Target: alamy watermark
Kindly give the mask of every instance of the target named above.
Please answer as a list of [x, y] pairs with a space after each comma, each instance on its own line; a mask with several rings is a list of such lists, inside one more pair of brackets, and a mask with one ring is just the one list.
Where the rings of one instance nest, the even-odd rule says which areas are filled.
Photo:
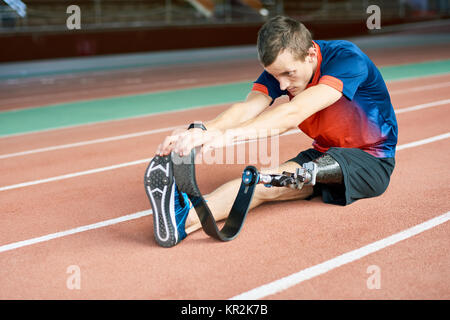
[[72, 30], [77, 29], [77, 30], [81, 29], [81, 10], [79, 6], [77, 5], [71, 5], [67, 7], [66, 12], [66, 13], [71, 15], [66, 19], [66, 25], [67, 29]]
[[[195, 164], [235, 164], [258, 163], [263, 169], [271, 169], [279, 166], [280, 149], [279, 140], [279, 135], [280, 131], [276, 129], [271, 129], [249, 130], [244, 133], [231, 129], [224, 131], [215, 131], [213, 135], [214, 137], [210, 143], [207, 142], [203, 148], [198, 148], [195, 160]], [[190, 138], [193, 141], [198, 141], [202, 139], [202, 135], [206, 132], [193, 131]], [[172, 158], [174, 164], [188, 163], [191, 161], [190, 157]], [[239, 136], [239, 142], [235, 139]]]
[[[77, 5], [71, 5], [66, 8], [66, 13], [71, 15], [66, 19], [66, 25], [67, 29], [72, 30], [81, 30], [81, 8]], [[366, 13], [371, 15], [366, 19], [366, 25], [369, 30], [381, 29], [381, 8], [377, 5], [369, 5], [366, 9]]]
[[369, 30], [380, 29], [381, 29], [381, 10], [379, 6], [377, 5], [371, 5], [367, 7], [366, 12], [366, 13], [371, 15], [366, 19], [366, 25]]
[[366, 272], [366, 273], [370, 274], [370, 275], [366, 282], [367, 287], [369, 290], [380, 289], [381, 289], [381, 270], [379, 266], [375, 265], [371, 265], [367, 267]]
[[80, 290], [81, 288], [81, 270], [79, 266], [77, 265], [71, 265], [67, 267], [66, 272], [68, 274], [70, 274], [66, 281], [66, 287], [70, 290]]

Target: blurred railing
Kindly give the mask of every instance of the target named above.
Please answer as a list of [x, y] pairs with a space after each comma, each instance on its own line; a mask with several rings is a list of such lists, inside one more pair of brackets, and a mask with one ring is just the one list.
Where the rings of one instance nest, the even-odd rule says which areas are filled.
[[22, 0], [26, 5], [26, 17], [20, 17], [5, 1], [0, 0], [0, 33], [55, 31], [67, 30], [66, 22], [70, 14], [66, 13], [68, 6], [73, 5], [79, 6], [81, 11], [81, 29], [108, 29], [162, 26], [220, 24], [260, 23], [272, 16], [285, 13], [302, 21], [327, 22], [338, 22], [361, 21], [367, 19], [367, 14], [366, 10], [369, 5], [376, 5], [380, 7], [383, 20], [390, 19], [437, 18], [449, 16], [449, 0], [271, 0]]
[[284, 9], [287, 14], [302, 21], [328, 22], [333, 21], [346, 23], [351, 21], [364, 20], [368, 18], [367, 8], [372, 5], [376, 5], [380, 8], [381, 18], [384, 20], [412, 20], [420, 18], [439, 18], [448, 17], [450, 13], [450, 0], [326, 0], [306, 1], [284, 0]]
[[124, 0], [23, 0], [27, 7], [26, 15], [23, 19], [10, 7], [0, 0], [0, 31], [54, 31], [66, 29], [66, 21], [70, 14], [65, 12], [70, 5], [76, 5], [80, 7], [82, 29], [105, 29], [179, 25], [187, 25], [245, 23], [260, 22], [270, 16], [282, 13], [282, 0]]

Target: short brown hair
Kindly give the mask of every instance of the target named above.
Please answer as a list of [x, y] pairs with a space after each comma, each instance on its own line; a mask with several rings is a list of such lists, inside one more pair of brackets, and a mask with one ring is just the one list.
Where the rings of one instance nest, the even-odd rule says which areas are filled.
[[302, 23], [286, 16], [276, 16], [267, 21], [261, 28], [258, 33], [257, 45], [258, 51], [258, 57], [263, 66], [268, 66], [273, 63], [281, 51], [287, 49], [298, 59], [304, 60], [307, 55], [309, 48], [313, 46], [311, 33]]

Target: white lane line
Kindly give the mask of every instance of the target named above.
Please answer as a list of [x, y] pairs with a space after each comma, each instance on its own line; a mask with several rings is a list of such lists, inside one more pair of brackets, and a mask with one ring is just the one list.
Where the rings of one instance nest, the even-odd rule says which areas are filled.
[[413, 142], [404, 144], [397, 146], [396, 150], [398, 151], [401, 150], [418, 146], [434, 142], [436, 141], [445, 139], [450, 138], [450, 132], [448, 132], [443, 134], [428, 138]]
[[150, 135], [177, 129], [182, 127], [178, 126], [175, 126], [173, 127], [169, 127], [158, 129], [139, 132], [122, 135], [85, 141], [67, 144], [54, 146], [35, 149], [19, 152], [1, 155], [0, 154], [0, 159], [2, 159], [32, 154], [63, 149], [84, 146], [94, 144], [120, 140], [138, 137], [146, 135]]
[[[100, 98], [98, 99], [104, 99], [137, 95], [152, 93], [157, 93], [166, 92], [172, 90], [156, 89], [149, 88], [147, 84], [137, 85], [120, 86], [122, 91], [126, 91], [129, 89], [133, 89], [137, 91], [141, 90], [143, 92], [138, 92], [114, 95]], [[420, 86], [404, 89], [390, 90], [389, 94], [401, 94], [411, 92], [417, 92], [450, 86], [450, 82], [444, 82], [440, 83]], [[35, 99], [50, 96], [56, 96], [53, 94], [45, 94], [38, 97], [12, 97], [2, 101], [2, 103], [7, 104], [24, 101], [33, 100], [37, 100]], [[174, 81], [165, 81], [164, 85], [175, 84], [175, 85], [184, 84], [191, 84], [199, 82], [199, 79], [188, 78], [190, 79], [181, 79]], [[252, 83], [254, 80], [243, 79], [240, 81], [226, 82], [214, 83], [209, 85], [225, 85], [244, 82]], [[0, 113], [5, 112], [28, 110], [36, 108], [36, 106], [28, 107], [9, 109], [4, 111], [0, 111]], [[424, 77], [416, 77], [416, 78], [393, 80], [387, 82], [387, 84], [394, 82], [419, 79]], [[63, 103], [70, 103], [90, 101], [94, 99], [80, 99], [82, 100], [77, 100], [62, 102]], [[108, 90], [106, 89], [114, 90], [114, 86], [104, 86], [99, 89], [102, 90]], [[201, 88], [205, 85], [192, 85], [189, 89]], [[56, 94], [63, 97], [68, 95], [67, 91]], [[141, 78], [133, 78], [132, 81], [134, 82], [142, 80]], [[45, 106], [59, 105], [62, 103], [54, 103]], [[433, 75], [429, 77], [438, 77], [443, 75]], [[88, 90], [84, 90], [84, 93], [91, 93]], [[17, 84], [15, 80], [11, 80], [13, 84]], [[132, 79], [125, 79], [126, 82]], [[159, 82], [158, 86], [163, 86]], [[49, 81], [55, 80], [53, 79]]]
[[390, 95], [395, 94], [400, 94], [412, 92], [418, 92], [422, 91], [435, 89], [442, 88], [450, 86], [450, 82], [443, 82], [441, 83], [426, 85], [415, 87], [410, 88], [393, 90], [389, 90]]
[[[204, 109], [211, 108], [233, 103], [232, 101], [228, 103], [215, 105], [201, 106], [171, 111], [160, 112], [152, 114], [134, 116], [129, 118], [109, 120], [100, 121], [92, 123], [72, 125], [40, 130], [21, 133], [17, 133], [11, 134], [0, 135], [0, 139], [5, 138], [20, 136], [37, 133], [47, 132], [56, 130], [65, 129], [75, 128], [88, 125], [94, 125], [103, 123], [114, 122], [125, 120], [135, 119], [147, 117], [151, 117], [157, 115], [175, 113], [183, 111], [193, 110], [198, 109]], [[444, 83], [421, 86], [406, 89], [392, 90], [391, 94], [408, 92], [411, 91], [420, 91], [424, 90], [437, 88], [441, 87], [445, 87], [448, 82], [444, 82]], [[389, 81], [386, 83], [396, 82], [400, 82], [406, 80], [411, 80], [423, 78], [422, 76], [417, 78], [405, 79], [401, 79]], [[21, 108], [10, 110], [4, 112], [13, 111], [19, 111], [25, 109], [32, 109], [35, 107], [31, 107], [27, 108]], [[434, 77], [434, 75], [430, 77]]]
[[346, 253], [324, 262], [305, 269], [275, 281], [266, 284], [230, 298], [230, 300], [250, 300], [261, 299], [280, 292], [313, 278], [328, 272], [344, 265], [360, 259], [368, 255], [407, 239], [446, 222], [450, 219], [450, 211], [422, 223], [388, 237], [372, 243], [355, 250]]
[[26, 182], [8, 186], [0, 187], [0, 191], [10, 190], [30, 186], [45, 183], [57, 181], [77, 177], [97, 173], [116, 169], [131, 166], [150, 162], [151, 158], [146, 158], [148, 159], [143, 159], [135, 161], [120, 164], [99, 168], [84, 171], [80, 172], [62, 175], [44, 179]]
[[[443, 82], [434, 84], [418, 86], [404, 89], [389, 90], [390, 95], [397, 94], [402, 94], [412, 92], [417, 92], [442, 88], [450, 86], [450, 82]], [[121, 86], [121, 90], [124, 91], [134, 89], [136, 92], [131, 95], [135, 95], [164, 92], [164, 90], [149, 91], [149, 88], [147, 84], [138, 85], [143, 88], [137, 88], [137, 85], [129, 86]], [[22, 102], [35, 101], [37, 97], [31, 96], [29, 97], [12, 97], [14, 98], [3, 99], [2, 104], [6, 105], [11, 103]], [[199, 81], [195, 79], [181, 79], [173, 82], [175, 85], [183, 84], [191, 84]], [[17, 108], [5, 110], [6, 112], [29, 110], [30, 109], [34, 109], [37, 107], [25, 107], [21, 108]], [[73, 94], [69, 92], [62, 92], [55, 95], [63, 97], [69, 95], [73, 96]], [[107, 98], [125, 97], [131, 94], [120, 94], [106, 97]], [[64, 102], [62, 103], [71, 103], [89, 101], [93, 99], [88, 99], [84, 100], [76, 100]], [[54, 97], [55, 94], [45, 94], [37, 98], [41, 99], [50, 96]], [[99, 90], [114, 90], [114, 87], [103, 87]], [[236, 82], [226, 82], [224, 83], [211, 84], [214, 85], [226, 85]], [[237, 82], [253, 82], [253, 80], [243, 80]], [[172, 82], [166, 81], [165, 85], [171, 84]], [[201, 85], [197, 86], [192, 86], [191, 88], [201, 87]], [[62, 104], [60, 103], [48, 105], [49, 106]], [[90, 93], [86, 89], [84, 93]], [[158, 86], [162, 86], [159, 81]], [[140, 80], [142, 79], [138, 78], [136, 79]], [[140, 92], [136, 91], [142, 90]]]
[[[6, 186], [0, 187], [0, 192], [3, 191], [11, 190], [30, 186], [45, 183], [57, 181], [97, 173], [126, 167], [150, 162], [152, 158], [143, 159], [109, 166], [73, 173], [58, 176], [37, 180]], [[430, 142], [436, 141], [448, 138], [450, 133], [446, 133], [440, 135], [421, 140], [404, 145], [398, 145], [396, 149], [401, 151], [401, 148], [407, 148], [411, 145], [414, 146], [424, 144]], [[281, 135], [282, 136], [296, 134], [300, 131], [297, 129], [293, 129]], [[247, 141], [241, 142], [246, 143]]]
[[210, 105], [206, 105], [187, 108], [180, 109], [169, 111], [162, 111], [149, 114], [140, 115], [123, 118], [116, 119], [104, 120], [93, 122], [70, 125], [63, 126], [40, 130], [17, 133], [0, 135], [0, 139], [4, 138], [8, 138], [40, 133], [51, 132], [57, 130], [61, 130], [70, 129], [101, 124], [117, 122], [132, 120], [137, 119], [149, 118], [157, 116], [170, 114], [177, 113], [185, 111], [193, 111], [201, 109], [219, 108], [239, 101], [230, 102]]
[[[57, 181], [63, 180], [76, 177], [92, 174], [103, 172], [107, 171], [126, 167], [145, 163], [149, 163], [153, 157], [124, 163], [94, 169], [73, 173], [66, 174], [58, 176], [37, 180], [6, 186], [0, 187], [0, 192], [3, 191], [11, 190], [30, 186], [40, 184]], [[293, 134], [301, 132], [297, 129], [293, 129], [281, 135], [284, 136]], [[249, 141], [244, 141], [235, 143], [233, 145], [237, 144], [251, 142]]]
[[[189, 79], [181, 79], [172, 82], [166, 81], [157, 83], [156, 86], [151, 86], [147, 83], [141, 84], [143, 79], [139, 77], [133, 77], [122, 80], [126, 84], [120, 83], [120, 91], [123, 92], [131, 91], [133, 93], [124, 94], [118, 93], [114, 94], [110, 93], [116, 90], [117, 84], [111, 85], [105, 85], [88, 88], [83, 88], [78, 91], [79, 96], [82, 94], [90, 94], [98, 92], [107, 91], [110, 95], [100, 98], [101, 99], [128, 97], [132, 95], [139, 95], [153, 93], [160, 93], [165, 91], [160, 88], [162, 87], [169, 87], [172, 85], [181, 85], [197, 83], [200, 80], [191, 78]], [[24, 96], [7, 98], [2, 100], [2, 105], [10, 105], [14, 103], [34, 102], [39, 100], [57, 97], [68, 101], [45, 105], [48, 106], [79, 102], [91, 101], [94, 99], [73, 99], [73, 92], [67, 91], [52, 93], [47, 93], [37, 96], [37, 95], [22, 97]], [[36, 108], [36, 106], [32, 106], [30, 107], [21, 107], [5, 110], [0, 112], [21, 111]], [[226, 84], [228, 83], [219, 83], [218, 85]], [[215, 85], [210, 83], [209, 85]]]
[[394, 113], [399, 114], [414, 111], [442, 105], [450, 104], [450, 99], [444, 99], [446, 100], [441, 100], [433, 102], [421, 104], [409, 107], [402, 108], [394, 111], [396, 112]]
[[[141, 217], [152, 214], [152, 210], [147, 210], [113, 219], [108, 220], [101, 222], [89, 225], [79, 227], [72, 229], [43, 236], [0, 246], [0, 252], [11, 250], [26, 246], [32, 245], [36, 243], [47, 241], [53, 239], [58, 238], [77, 233], [107, 226], [115, 224], [122, 222], [132, 220]], [[397, 150], [400, 150], [417, 146], [448, 138], [450, 137], [450, 132], [445, 134], [421, 140], [409, 144], [397, 146]]]
[[74, 234], [104, 227], [112, 225], [126, 221], [137, 219], [151, 214], [153, 212], [150, 210], [146, 210], [112, 219], [103, 221], [96, 223], [79, 227], [72, 229], [60, 232], [54, 233], [39, 237], [0, 246], [0, 252], [3, 252], [31, 245], [42, 242], [48, 241], [54, 239], [63, 237]]
[[[105, 138], [90, 140], [68, 144], [54, 146], [35, 149], [19, 152], [7, 154], [0, 155], [0, 159], [3, 159], [32, 154], [64, 149], [83, 146], [92, 144], [101, 143], [120, 140], [126, 139], [159, 133], [174, 130], [183, 126], [173, 126], [175, 127], [170, 127], [151, 130], [139, 132], [116, 136]], [[450, 103], [450, 99], [446, 99], [433, 102], [402, 108], [395, 110], [395, 114], [399, 114], [414, 111], [422, 109], [444, 105]]]

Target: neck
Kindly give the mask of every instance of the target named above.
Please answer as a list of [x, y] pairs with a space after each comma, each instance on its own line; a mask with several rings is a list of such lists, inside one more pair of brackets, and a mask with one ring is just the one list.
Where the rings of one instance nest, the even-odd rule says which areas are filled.
[[314, 44], [313, 45], [315, 49], [316, 54], [315, 55], [313, 62], [313, 73], [311, 78], [311, 82], [313, 78], [317, 71], [318, 65], [318, 59], [319, 51], [318, 47], [315, 43], [315, 42], [313, 42]]
[[309, 83], [311, 83], [314, 77], [314, 76], [316, 73], [318, 65], [318, 60], [316, 57], [313, 62], [312, 73], [311, 77], [309, 81]]

